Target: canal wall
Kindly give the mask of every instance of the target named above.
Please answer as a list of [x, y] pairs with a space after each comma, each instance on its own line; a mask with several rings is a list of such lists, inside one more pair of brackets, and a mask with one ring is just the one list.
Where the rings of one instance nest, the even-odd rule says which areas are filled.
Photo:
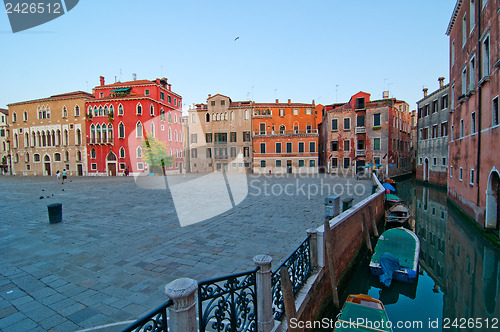
[[[372, 177], [376, 191], [371, 195], [344, 212], [335, 217], [329, 221], [331, 242], [331, 254], [333, 258], [335, 275], [338, 285], [346, 284], [346, 280], [361, 251], [365, 247], [366, 243], [364, 232], [364, 227], [368, 227], [370, 234], [373, 233], [373, 225], [370, 215], [370, 207], [378, 227], [384, 222], [385, 204], [385, 191], [377, 176]], [[325, 226], [321, 226], [316, 229], [317, 233], [317, 266], [315, 272], [295, 297], [295, 305], [297, 309], [296, 320], [303, 321], [320, 320], [319, 316], [331, 299], [332, 291], [328, 268], [325, 238]], [[286, 319], [284, 319], [277, 331], [285, 331]], [[363, 213], [367, 221], [363, 227]]]

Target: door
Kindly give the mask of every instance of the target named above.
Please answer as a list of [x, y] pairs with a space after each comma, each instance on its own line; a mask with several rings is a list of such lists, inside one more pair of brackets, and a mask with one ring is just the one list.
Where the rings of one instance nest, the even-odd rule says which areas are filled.
[[45, 155], [44, 158], [44, 165], [45, 175], [50, 176], [51, 176], [51, 170], [50, 157], [47, 155]]
[[112, 176], [116, 176], [116, 163], [113, 163], [109, 162], [108, 165], [108, 175]]
[[116, 176], [117, 172], [117, 160], [116, 156], [113, 152], [109, 152], [106, 158], [107, 170], [107, 174], [110, 176]]
[[77, 175], [79, 176], [83, 176], [83, 165], [81, 164], [77, 164]]
[[290, 173], [291, 174], [293, 169], [292, 168], [292, 162], [291, 160], [287, 160], [287, 173]]
[[365, 166], [365, 160], [357, 160], [356, 163], [356, 174], [364, 172], [365, 169], [362, 167]]

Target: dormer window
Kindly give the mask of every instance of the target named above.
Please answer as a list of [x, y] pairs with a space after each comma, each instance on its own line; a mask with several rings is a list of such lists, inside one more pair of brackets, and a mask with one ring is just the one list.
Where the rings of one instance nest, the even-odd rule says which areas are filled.
[[365, 98], [363, 97], [359, 97], [361, 98], [356, 98], [356, 109], [364, 109], [365, 107]]

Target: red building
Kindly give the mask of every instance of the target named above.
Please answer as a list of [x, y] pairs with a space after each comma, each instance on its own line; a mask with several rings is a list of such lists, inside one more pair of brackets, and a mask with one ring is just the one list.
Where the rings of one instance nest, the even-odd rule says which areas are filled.
[[169, 155], [173, 156], [174, 161], [171, 167], [166, 167], [164, 172], [169, 173], [181, 172], [183, 165], [182, 127], [181, 119], [182, 113], [182, 97], [171, 90], [171, 84], [167, 84], [167, 78], [158, 79], [154, 81], [144, 80], [136, 80], [105, 85], [104, 77], [100, 76], [100, 85], [93, 89], [95, 99], [87, 102], [85, 106], [87, 118], [86, 126], [87, 132], [88, 173], [98, 175], [115, 175], [122, 174], [128, 167], [131, 174], [149, 173], [149, 168], [143, 157], [141, 145], [146, 136], [155, 138], [165, 143]]

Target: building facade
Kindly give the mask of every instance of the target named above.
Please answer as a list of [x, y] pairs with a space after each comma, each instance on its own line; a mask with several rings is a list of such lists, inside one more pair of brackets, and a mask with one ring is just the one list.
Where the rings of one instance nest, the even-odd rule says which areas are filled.
[[293, 103], [289, 99], [287, 103], [279, 103], [279, 99], [272, 103], [255, 103], [253, 113], [253, 172], [257, 173], [318, 173], [318, 148], [319, 134], [316, 119], [316, 106], [313, 100], [313, 104]]
[[9, 109], [10, 125], [9, 124], [12, 169], [13, 175], [53, 175], [59, 170], [67, 169], [69, 175], [86, 175], [87, 170], [86, 157], [86, 148], [84, 139], [86, 134], [85, 122], [85, 101], [93, 99], [93, 95], [80, 91], [70, 93], [55, 95], [48, 98], [8, 104]]
[[10, 144], [9, 135], [8, 122], [8, 109], [0, 109], [0, 174], [5, 174], [9, 173], [9, 167], [10, 161], [9, 156], [10, 156], [9, 152]]
[[89, 175], [108, 175], [113, 176], [122, 174], [128, 169], [130, 173], [135, 175], [146, 174], [152, 171], [147, 165], [142, 144], [148, 138], [154, 138], [164, 144], [168, 155], [173, 157], [173, 163], [164, 167], [163, 173], [179, 173], [183, 168], [182, 123], [182, 97], [171, 90], [171, 84], [164, 78], [152, 81], [146, 80], [136, 80], [105, 85], [104, 77], [100, 76], [100, 86], [93, 88], [94, 98], [86, 102], [85, 107], [87, 118], [86, 126], [87, 132], [86, 139], [87, 145], [88, 171]]
[[190, 162], [189, 168], [192, 173], [207, 173], [216, 171], [237, 172], [251, 172], [252, 160], [252, 141], [251, 137], [253, 105], [251, 101], [239, 101], [233, 102], [229, 97], [219, 94], [209, 95], [206, 104], [196, 104], [188, 110], [188, 127], [189, 133], [188, 138], [190, 154], [189, 158]]
[[388, 98], [388, 92], [383, 100], [370, 101], [370, 93], [360, 92], [350, 98], [350, 102], [324, 106], [320, 149], [322, 154], [321, 165], [327, 173], [339, 173], [347, 175], [351, 175], [361, 172], [364, 166], [371, 164], [380, 165], [379, 170], [386, 176], [391, 177], [411, 173], [412, 162], [410, 134], [411, 130], [411, 114], [407, 103], [393, 98]]
[[417, 159], [416, 176], [418, 180], [426, 181], [443, 186], [447, 186], [448, 164], [448, 134], [449, 112], [449, 84], [443, 85], [444, 78], [439, 77], [439, 89], [428, 95], [427, 89], [424, 89], [424, 98], [417, 102], [418, 111], [417, 132]]
[[451, 110], [450, 121], [448, 194], [449, 198], [481, 226], [487, 229], [498, 229], [500, 222], [499, 204], [500, 176], [500, 155], [495, 152], [500, 138], [499, 95], [499, 77], [500, 57], [498, 0], [457, 0], [446, 34], [450, 37], [450, 102]]

